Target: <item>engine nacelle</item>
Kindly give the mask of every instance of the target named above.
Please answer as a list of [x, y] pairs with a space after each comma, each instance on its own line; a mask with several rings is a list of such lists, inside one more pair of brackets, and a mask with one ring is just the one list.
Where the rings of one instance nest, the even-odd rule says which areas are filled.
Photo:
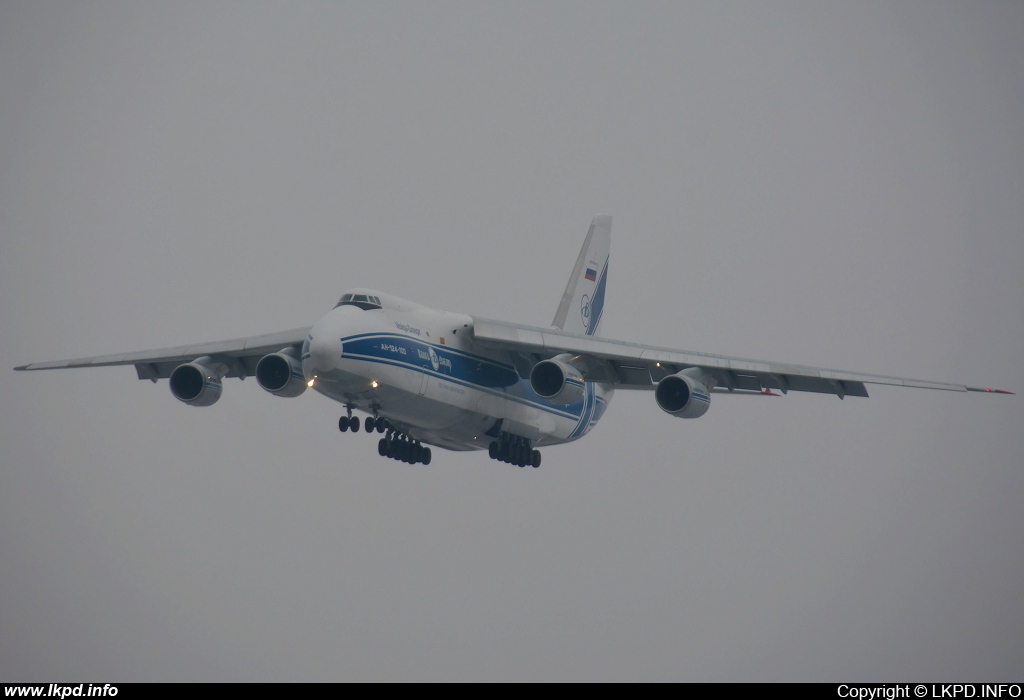
[[556, 359], [549, 359], [537, 363], [530, 372], [530, 382], [534, 391], [543, 398], [565, 405], [573, 404], [583, 396], [585, 391], [585, 384], [581, 372], [571, 365]]
[[221, 379], [227, 372], [227, 367], [222, 363], [217, 362], [207, 356], [185, 364], [180, 365], [171, 372], [169, 381], [172, 394], [181, 401], [191, 406], [209, 406], [215, 403], [220, 398], [222, 391], [222, 384]]
[[258, 361], [255, 372], [258, 384], [265, 390], [277, 396], [286, 397], [296, 397], [303, 393], [307, 387], [301, 364], [297, 356], [296, 348], [289, 347], [283, 349], [276, 353], [266, 355]]
[[698, 368], [691, 368], [672, 375], [665, 377], [658, 382], [655, 392], [656, 402], [662, 410], [676, 417], [683, 418], [696, 418], [705, 414], [710, 406], [710, 393], [704, 382], [704, 372]]

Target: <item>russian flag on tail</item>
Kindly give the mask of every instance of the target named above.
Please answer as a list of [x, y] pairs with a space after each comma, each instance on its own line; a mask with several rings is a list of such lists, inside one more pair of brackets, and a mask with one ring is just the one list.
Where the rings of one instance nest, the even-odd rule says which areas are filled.
[[596, 281], [596, 275], [597, 273], [595, 269], [588, 267], [585, 274], [585, 279], [591, 281]]

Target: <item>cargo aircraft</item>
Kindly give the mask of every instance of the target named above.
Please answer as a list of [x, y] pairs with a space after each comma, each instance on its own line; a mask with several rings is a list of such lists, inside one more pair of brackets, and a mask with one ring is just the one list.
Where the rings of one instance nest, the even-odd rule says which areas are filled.
[[[309, 387], [342, 404], [347, 412], [338, 420], [341, 432], [380, 432], [379, 454], [409, 463], [431, 463], [431, 446], [452, 450], [487, 449], [491, 458], [522, 467], [540, 467], [542, 447], [571, 442], [585, 436], [601, 419], [616, 389], [651, 390], [658, 408], [675, 417], [693, 419], [707, 413], [713, 393], [776, 395], [795, 391], [867, 398], [866, 384], [1008, 394], [1000, 390], [730, 357], [600, 338], [607, 287], [612, 217], [599, 214], [593, 220], [550, 327], [532, 327], [434, 309], [372, 289], [358, 288], [345, 292], [335, 307], [313, 326], [226, 341], [26, 365], [16, 370], [134, 365], [139, 379], [168, 379], [173, 397], [191, 406], [211, 406], [220, 398], [224, 378], [255, 376], [260, 387], [279, 397], [297, 397]], [[354, 412], [367, 414], [361, 422]]]

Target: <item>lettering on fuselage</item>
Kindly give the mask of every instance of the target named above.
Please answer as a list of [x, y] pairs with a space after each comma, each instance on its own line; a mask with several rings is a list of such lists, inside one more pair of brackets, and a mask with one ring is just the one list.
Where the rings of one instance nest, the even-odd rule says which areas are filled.
[[474, 385], [489, 388], [509, 387], [519, 383], [519, 378], [514, 367], [482, 356], [477, 356], [452, 348], [438, 346], [400, 334], [388, 333], [384, 334], [364, 334], [343, 338], [343, 357], [383, 363], [425, 372], [450, 379], [454, 383]]
[[466, 391], [459, 387], [448, 382], [439, 381], [437, 385], [439, 389], [456, 394], [461, 395], [465, 395]]
[[413, 334], [417, 336], [421, 336], [422, 334], [420, 329], [400, 322], [395, 322], [395, 327], [402, 331]]
[[416, 351], [418, 355], [419, 359], [429, 362], [434, 371], [439, 371], [442, 366], [450, 373], [452, 366], [451, 360], [447, 357], [438, 355], [432, 347], [426, 351], [417, 348]]

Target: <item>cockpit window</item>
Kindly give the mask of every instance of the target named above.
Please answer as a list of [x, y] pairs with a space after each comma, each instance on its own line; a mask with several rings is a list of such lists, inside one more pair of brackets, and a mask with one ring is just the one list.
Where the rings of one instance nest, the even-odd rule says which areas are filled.
[[353, 294], [349, 293], [342, 296], [335, 308], [344, 305], [356, 306], [364, 310], [382, 309], [380, 299], [376, 296], [361, 294]]

